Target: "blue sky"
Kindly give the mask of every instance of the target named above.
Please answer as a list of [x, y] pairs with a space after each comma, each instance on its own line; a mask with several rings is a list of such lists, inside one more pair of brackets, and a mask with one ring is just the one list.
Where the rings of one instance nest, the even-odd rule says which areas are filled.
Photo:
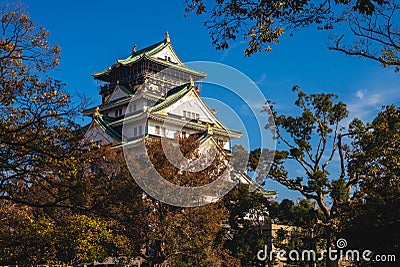
[[[188, 18], [184, 18], [184, 1], [132, 1], [128, 0], [120, 1], [65, 1], [25, 0], [31, 18], [41, 26], [52, 32], [51, 41], [61, 46], [61, 65], [54, 75], [67, 84], [67, 89], [72, 93], [84, 93], [91, 98], [94, 104], [98, 104], [100, 100], [96, 83], [91, 76], [92, 72], [100, 71], [115, 63], [116, 59], [126, 58], [136, 42], [138, 49], [164, 39], [165, 30], [169, 31], [174, 48], [183, 61], [210, 61], [223, 63], [240, 70], [256, 83], [266, 97], [276, 102], [281, 111], [294, 112], [293, 105], [296, 96], [291, 93], [292, 86], [297, 84], [308, 93], [322, 92], [334, 92], [349, 105], [350, 117], [358, 117], [364, 120], [368, 120], [374, 117], [382, 105], [400, 102], [400, 74], [395, 74], [392, 69], [384, 69], [374, 62], [353, 57], [348, 57], [327, 49], [328, 33], [309, 29], [294, 33], [294, 37], [285, 36], [279, 45], [273, 45], [273, 53], [263, 53], [254, 55], [249, 58], [244, 56], [245, 43], [239, 40], [224, 51], [216, 51], [202, 23], [203, 17], [192, 15]], [[270, 183], [269, 188], [279, 189], [280, 199], [288, 196], [296, 199], [297, 195], [286, 192], [280, 187]]]

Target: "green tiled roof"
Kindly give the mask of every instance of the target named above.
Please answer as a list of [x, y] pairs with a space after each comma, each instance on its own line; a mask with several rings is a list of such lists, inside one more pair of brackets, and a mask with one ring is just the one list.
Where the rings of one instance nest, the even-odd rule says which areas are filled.
[[165, 38], [163, 41], [157, 43], [145, 48], [138, 51], [132, 54], [127, 58], [122, 60], [117, 60], [117, 62], [122, 64], [125, 65], [132, 63], [136, 61], [145, 53], [149, 55], [153, 55], [159, 52], [163, 49], [168, 45], [168, 43]]
[[121, 134], [120, 134], [107, 124], [109, 123], [105, 121], [104, 121], [101, 115], [99, 116], [94, 116], [94, 120], [103, 130], [105, 132], [112, 137], [115, 141], [119, 142], [123, 141], [122, 140]]
[[[166, 39], [162, 41], [145, 48], [133, 53], [127, 58], [123, 60], [117, 60], [117, 62], [123, 64], [123, 65], [135, 62], [136, 61], [141, 58], [141, 56], [145, 53], [153, 54], [163, 49], [168, 43]], [[107, 69], [99, 72], [94, 73], [93, 76], [96, 77], [100, 76], [110, 71], [111, 67]]]
[[[125, 59], [117, 60], [117, 64], [128, 65], [136, 62], [142, 58], [148, 56], [152, 56], [156, 54], [170, 44], [170, 43], [166, 38], [162, 41], [145, 48], [135, 52]], [[195, 70], [166, 61], [160, 60], [155, 58], [151, 58], [151, 60], [153, 60], [158, 63], [165, 64], [174, 68], [177, 68], [182, 70], [189, 71], [201, 76], [205, 76], [206, 74], [202, 72], [195, 71]], [[112, 71], [112, 70], [115, 65], [114, 65], [103, 71], [93, 73], [94, 78], [98, 78]]]
[[[123, 103], [123, 102], [132, 98], [133, 93], [123, 85], [117, 85], [118, 88], [126, 94], [128, 95], [122, 98], [111, 101], [108, 103], [104, 105], [98, 106], [101, 108], [107, 107], [116, 104]], [[97, 107], [97, 106], [83, 110], [83, 114], [86, 115], [90, 115], [94, 112]]]
[[[153, 116], [158, 117], [179, 123], [183, 122], [182, 120], [174, 118], [160, 114], [155, 114], [152, 112], [157, 112], [174, 104], [194, 88], [189, 84], [184, 84], [173, 89], [169, 91], [165, 99], [160, 99], [159, 103], [157, 103], [148, 110]], [[228, 131], [216, 127], [212, 127], [214, 132], [221, 134], [225, 134], [227, 133], [232, 136], [237, 138], [243, 134], [241, 132], [228, 129]], [[184, 124], [189, 125], [196, 127], [200, 129], [205, 129], [205, 125], [201, 123], [190, 121], [188, 121]]]
[[273, 196], [277, 196], [277, 192], [272, 190], [268, 190], [261, 188], [259, 188], [258, 192], [259, 192], [263, 195]]
[[92, 115], [92, 114], [95, 110], [98, 107], [102, 109], [113, 105], [121, 104], [127, 101], [128, 101], [128, 103], [131, 98], [131, 96], [126, 96], [126, 97], [112, 101], [108, 103], [103, 105], [97, 106], [83, 110], [83, 114], [86, 115]]
[[151, 57], [146, 56], [146, 57], [155, 62], [169, 66], [169, 67], [179, 69], [184, 71], [188, 71], [203, 77], [205, 77], [208, 75], [204, 72], [196, 71], [196, 70], [189, 68], [185, 66], [183, 66], [166, 61], [153, 57], [149, 58]]
[[189, 92], [192, 88], [193, 87], [189, 84], [183, 84], [183, 85], [176, 87], [168, 92], [166, 97], [165, 100], [163, 99], [158, 103], [149, 109], [150, 112], [155, 112], [163, 109], [175, 103]]
[[114, 147], [119, 148], [126, 146], [137, 144], [137, 143], [142, 142], [145, 137], [140, 137], [142, 138], [137, 138], [137, 139], [126, 142], [122, 142]]
[[255, 193], [256, 192], [257, 192], [266, 197], [271, 198], [275, 198], [277, 195], [277, 191], [269, 190], [267, 190], [261, 187], [254, 181], [245, 173], [240, 174], [249, 182], [250, 186], [252, 186], [256, 187]]
[[[233, 130], [228, 129], [226, 130], [214, 127], [212, 127], [213, 132], [219, 134], [223, 134], [221, 135], [227, 134], [235, 138], [239, 138], [242, 134], [241, 132]], [[158, 118], [161, 120], [169, 121], [178, 123], [183, 123], [183, 121], [180, 119], [175, 118], [168, 116], [160, 114], [153, 114], [150, 116], [154, 118]], [[206, 130], [207, 125], [206, 127], [204, 124], [196, 122], [190, 121], [184, 121], [185, 126], [190, 126], [200, 130]]]
[[126, 102], [128, 100], [132, 99], [132, 96], [125, 96], [125, 97], [111, 101], [105, 104], [100, 106], [102, 108], [108, 107], [116, 104], [120, 104]]
[[114, 120], [110, 122], [110, 125], [116, 125], [121, 124], [125, 121], [126, 121], [130, 119], [137, 118], [143, 115], [145, 113], [140, 112], [138, 113], [137, 113], [130, 115], [125, 115], [124, 117], [117, 119]]
[[132, 95], [133, 93], [125, 87], [126, 86], [120, 85], [119, 84], [115, 87], [117, 87], [123, 92], [128, 95]]

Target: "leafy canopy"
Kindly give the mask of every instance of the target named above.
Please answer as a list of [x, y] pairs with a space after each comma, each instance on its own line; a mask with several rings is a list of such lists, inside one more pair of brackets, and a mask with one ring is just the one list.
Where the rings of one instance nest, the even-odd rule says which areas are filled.
[[292, 1], [270, 0], [218, 0], [214, 1], [196, 0], [186, 0], [185, 16], [192, 12], [198, 15], [206, 14], [205, 25], [217, 50], [228, 48], [229, 44], [240, 37], [247, 42], [247, 47], [244, 52], [246, 56], [263, 51], [272, 51], [271, 44], [278, 44], [285, 32], [293, 32], [306, 27], [315, 26], [319, 29], [323, 30], [340, 29], [337, 36], [332, 35], [329, 49], [339, 51], [348, 55], [368, 58], [379, 62], [383, 67], [394, 66], [394, 71], [399, 71], [400, 62], [399, 57], [400, 37], [399, 24], [400, 6], [397, 0], [314, 0], [296, 0]]

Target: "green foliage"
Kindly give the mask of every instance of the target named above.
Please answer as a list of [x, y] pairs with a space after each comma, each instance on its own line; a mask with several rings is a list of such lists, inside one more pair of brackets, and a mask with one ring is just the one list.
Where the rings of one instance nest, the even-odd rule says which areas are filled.
[[[341, 156], [343, 147], [341, 146], [340, 122], [349, 115], [345, 104], [341, 101], [334, 101], [338, 96], [324, 93], [307, 95], [296, 86], [292, 89], [298, 92], [298, 97], [294, 104], [301, 109], [301, 114], [295, 117], [279, 114], [272, 108], [275, 119], [276, 128], [274, 129], [278, 142], [285, 146], [287, 150], [278, 150], [275, 155], [274, 161], [267, 177], [276, 180], [286, 186], [290, 189], [297, 190], [307, 198], [315, 200], [327, 219], [331, 216], [330, 210], [325, 203], [325, 197], [329, 195], [335, 202], [338, 196], [339, 182], [345, 178], [344, 167], [344, 158], [340, 156], [342, 163], [342, 170], [339, 177], [336, 179], [329, 178], [329, 174], [328, 167], [337, 152]], [[291, 160], [299, 164], [305, 175], [294, 178], [290, 178], [285, 166], [287, 160]]]
[[350, 131], [354, 138], [352, 148], [348, 154], [350, 175], [359, 179], [359, 188], [355, 193], [351, 205], [346, 209], [342, 220], [344, 231], [343, 235], [347, 237], [352, 247], [366, 247], [377, 253], [396, 254], [397, 259], [398, 257], [400, 235], [399, 231], [400, 213], [400, 153], [400, 108], [392, 105], [385, 107], [371, 123], [365, 124], [358, 120], [354, 120], [351, 124]]
[[73, 259], [79, 262], [91, 262], [95, 260], [100, 262], [104, 261], [106, 257], [114, 255], [118, 251], [124, 255], [128, 252], [131, 245], [128, 239], [124, 236], [116, 234], [112, 230], [115, 226], [122, 227], [111, 220], [104, 220], [101, 218], [96, 218], [95, 216], [77, 215], [72, 216], [69, 216], [64, 226], [66, 228], [58, 228], [59, 233], [58, 237], [64, 237], [65, 240], [62, 245], [65, 249], [70, 248]]
[[[278, 216], [286, 223], [293, 223], [313, 232], [316, 239], [325, 239], [327, 246], [331, 246], [331, 240], [335, 240], [338, 232], [338, 218], [341, 208], [350, 201], [350, 191], [356, 181], [346, 176], [346, 165], [344, 152], [346, 148], [341, 139], [349, 134], [342, 133], [341, 122], [349, 115], [345, 104], [337, 99], [337, 95], [324, 93], [307, 95], [298, 86], [294, 86], [293, 91], [298, 93], [295, 104], [300, 110], [299, 115], [295, 116], [278, 113], [270, 102], [272, 113], [275, 119], [276, 128], [269, 124], [265, 127], [273, 131], [278, 143], [278, 149], [275, 153], [269, 172], [262, 172], [265, 178], [269, 178], [277, 181], [289, 189], [298, 191], [308, 200], [316, 204], [318, 208], [318, 213], [308, 206], [311, 202], [301, 202], [295, 208], [292, 202], [282, 201], [282, 210], [288, 214], [282, 214]], [[286, 167], [293, 161], [299, 167], [296, 177], [292, 175]], [[339, 158], [340, 167], [333, 170], [330, 166], [335, 156]], [[250, 157], [258, 158], [261, 150], [255, 150]], [[270, 162], [264, 162], [264, 166], [269, 166]], [[292, 216], [300, 221], [294, 222]], [[301, 171], [304, 175], [298, 175]]]
[[294, 201], [288, 199], [284, 199], [279, 203], [276, 202], [269, 205], [275, 205], [275, 208], [269, 208], [270, 212], [270, 217], [274, 219], [276, 223], [281, 224], [301, 227], [305, 229], [315, 227], [319, 219], [321, 219], [322, 215], [315, 207], [315, 203], [310, 200], [304, 199], [301, 200], [297, 203], [292, 202]]
[[[226, 221], [225, 235], [229, 236], [224, 245], [231, 253], [233, 257], [240, 260], [240, 266], [264, 266], [262, 264], [257, 258], [257, 252], [264, 247], [266, 241], [263, 232], [263, 227], [267, 223], [269, 223], [269, 218], [268, 207], [269, 201], [259, 193], [255, 192], [249, 192], [248, 186], [241, 184], [224, 197], [224, 202], [226, 207], [229, 212], [229, 217]], [[233, 266], [239, 266], [239, 264], [237, 264]]]
[[89, 262], [94, 260], [101, 261], [107, 256], [114, 255], [118, 251], [125, 254], [129, 247], [129, 241], [126, 237], [119, 235], [112, 230], [117, 222], [110, 220], [103, 220], [94, 216], [74, 214], [67, 210], [58, 208], [54, 209], [39, 209], [16, 204], [10, 204], [10, 202], [3, 202], [0, 211], [2, 218], [0, 232], [0, 264], [5, 265], [33, 265], [44, 264], [57, 265], [67, 264], [73, 262]]

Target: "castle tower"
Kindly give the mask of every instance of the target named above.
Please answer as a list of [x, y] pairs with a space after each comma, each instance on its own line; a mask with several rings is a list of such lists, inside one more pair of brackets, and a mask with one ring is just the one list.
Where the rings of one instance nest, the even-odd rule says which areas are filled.
[[[195, 82], [206, 77], [206, 73], [197, 71], [187, 67], [178, 56], [172, 46], [169, 34], [166, 33], [165, 39], [148, 47], [138, 50], [135, 44], [132, 49], [131, 55], [125, 59], [117, 60], [115, 64], [105, 70], [93, 74], [94, 79], [100, 83], [100, 94], [102, 98], [102, 104], [84, 111], [84, 115], [92, 116], [92, 122], [86, 126], [85, 138], [92, 140], [99, 145], [110, 145], [114, 146], [133, 145], [139, 142], [148, 136], [174, 138], [177, 134], [184, 137], [195, 135], [199, 138], [200, 146], [214, 148], [227, 157], [230, 157], [230, 140], [241, 137], [242, 133], [228, 128], [217, 118], [215, 114], [200, 97], [200, 91]], [[241, 182], [251, 184], [252, 180], [245, 174], [239, 176]], [[261, 190], [268, 197], [275, 197], [277, 192]]]
[[[178, 133], [182, 136], [200, 133], [213, 133], [213, 138], [226, 151], [230, 150], [229, 139], [241, 138], [241, 133], [227, 128], [201, 98], [195, 82], [206, 77], [206, 73], [197, 71], [187, 67], [177, 55], [171, 44], [169, 35], [167, 32], [165, 39], [160, 42], [139, 50], [134, 45], [131, 55], [125, 59], [117, 60], [115, 64], [105, 70], [93, 74], [94, 78], [100, 83], [100, 93], [103, 102], [98, 106], [84, 111], [84, 115], [92, 116], [93, 120], [86, 133], [86, 137], [92, 139], [97, 143], [117, 145], [122, 142], [131, 142], [148, 135], [172, 138]], [[124, 133], [122, 135], [122, 127], [125, 122]]]

